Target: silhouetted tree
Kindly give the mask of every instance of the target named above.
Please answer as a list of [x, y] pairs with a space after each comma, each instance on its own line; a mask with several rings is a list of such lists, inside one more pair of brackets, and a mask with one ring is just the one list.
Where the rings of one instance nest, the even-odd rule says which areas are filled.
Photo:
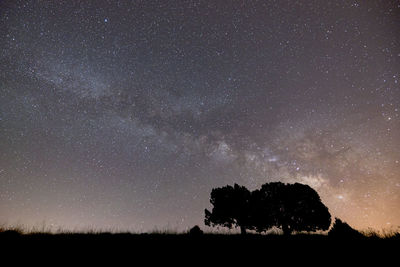
[[331, 217], [327, 207], [322, 202], [317, 192], [307, 185], [297, 183], [293, 184], [284, 184], [280, 182], [265, 183], [260, 190], [254, 191], [254, 201], [258, 207], [252, 212], [257, 214], [254, 223], [258, 231], [263, 231], [268, 229], [272, 226], [276, 226], [281, 228], [285, 234], [290, 234], [294, 231], [306, 231], [327, 230], [331, 222]]
[[214, 188], [211, 193], [211, 197], [210, 201], [213, 206], [212, 211], [205, 210], [205, 224], [209, 226], [221, 225], [230, 228], [234, 226], [240, 227], [242, 234], [245, 234], [247, 229], [251, 227], [249, 211], [250, 211], [250, 196], [251, 194], [249, 190], [243, 186], [235, 184], [233, 187], [228, 185], [224, 187], [220, 188]]
[[281, 228], [286, 236], [294, 231], [306, 231], [327, 230], [331, 222], [331, 216], [327, 208], [322, 202], [317, 192], [307, 185], [297, 183], [293, 184], [286, 184], [278, 182], [264, 184], [261, 189], [249, 192], [245, 187], [235, 184], [234, 187], [229, 186], [213, 189], [211, 193], [211, 202], [214, 206], [212, 212], [206, 211], [205, 225], [221, 225], [231, 228], [234, 224], [240, 227], [243, 234], [247, 229], [254, 229], [259, 232], [265, 231], [274, 226]]

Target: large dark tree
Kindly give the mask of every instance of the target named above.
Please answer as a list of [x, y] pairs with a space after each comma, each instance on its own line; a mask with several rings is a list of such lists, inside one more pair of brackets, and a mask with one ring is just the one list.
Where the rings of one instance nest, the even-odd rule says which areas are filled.
[[248, 191], [245, 187], [237, 185], [213, 189], [211, 193], [211, 199], [210, 201], [213, 206], [212, 212], [205, 210], [205, 225], [220, 225], [228, 227], [237, 226], [241, 228], [241, 232], [245, 233], [246, 229], [254, 229], [259, 232], [265, 231], [274, 226], [281, 228], [285, 234], [289, 234], [295, 231], [306, 231], [327, 230], [331, 222], [331, 217], [327, 207], [322, 202], [317, 192], [307, 185], [297, 183], [293, 184], [286, 184], [279, 182], [267, 183], [262, 186], [260, 190], [256, 190], [252, 192]]
[[230, 228], [234, 226], [240, 227], [242, 234], [245, 234], [247, 229], [251, 227], [249, 212], [250, 210], [250, 196], [251, 194], [249, 190], [243, 186], [235, 184], [233, 187], [228, 185], [224, 187], [220, 188], [214, 188], [211, 193], [211, 197], [210, 201], [213, 206], [213, 208], [211, 212], [206, 209], [205, 212], [205, 224], [209, 226], [214, 226], [219, 225]]
[[285, 234], [289, 234], [294, 231], [306, 231], [327, 230], [331, 222], [331, 216], [327, 208], [322, 202], [317, 192], [307, 185], [297, 183], [293, 184], [285, 184], [277, 182], [264, 184], [260, 190], [253, 191], [254, 197], [252, 202], [258, 207], [253, 210], [258, 215], [254, 219], [254, 223], [258, 231], [264, 231], [272, 226], [276, 226], [281, 228]]

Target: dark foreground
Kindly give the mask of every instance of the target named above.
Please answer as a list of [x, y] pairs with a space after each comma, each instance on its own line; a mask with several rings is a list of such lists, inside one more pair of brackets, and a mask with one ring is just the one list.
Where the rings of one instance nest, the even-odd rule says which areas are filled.
[[374, 258], [378, 258], [380, 262], [385, 261], [397, 256], [400, 248], [400, 239], [398, 235], [388, 238], [368, 237], [359, 238], [341, 237], [331, 237], [324, 235], [294, 235], [290, 236], [274, 235], [236, 235], [204, 234], [200, 235], [178, 234], [131, 234], [127, 233], [113, 234], [109, 233], [91, 234], [20, 234], [11, 232], [0, 234], [0, 246], [4, 256], [9, 252], [18, 252], [19, 255], [23, 255], [27, 252], [42, 256], [47, 260], [49, 255], [66, 260], [76, 257], [90, 258], [97, 261], [110, 257], [118, 261], [125, 257], [136, 260], [144, 260], [150, 262], [164, 263], [178, 260], [189, 259], [186, 265], [191, 266], [216, 259], [226, 263], [240, 261], [249, 263], [256, 260], [278, 259], [282, 262], [308, 262], [323, 258], [322, 264], [346, 262], [350, 259], [356, 259], [358, 263], [364, 262], [369, 263]]
[[289, 248], [294, 247], [300, 250], [308, 246], [316, 248], [321, 245], [330, 247], [334, 246], [347, 247], [352, 245], [365, 246], [373, 246], [400, 245], [400, 236], [399, 234], [384, 238], [376, 236], [368, 237], [356, 237], [338, 236], [334, 237], [326, 235], [312, 234], [300, 234], [287, 236], [283, 235], [268, 235], [248, 234], [244, 235], [236, 234], [201, 234], [197, 235], [183, 234], [142, 234], [120, 233], [66, 233], [54, 234], [44, 233], [22, 234], [12, 231], [0, 233], [0, 244], [9, 243], [7, 244], [31, 245], [38, 244], [47, 245], [70, 245], [79, 247], [84, 245], [99, 246], [112, 246], [127, 245], [131, 247], [139, 247], [146, 250], [147, 246], [154, 248], [163, 248], [167, 250], [174, 247], [193, 248], [204, 246], [211, 249], [234, 249], [239, 248], [244, 250], [255, 246], [260, 247], [274, 247], [277, 249], [284, 247]]

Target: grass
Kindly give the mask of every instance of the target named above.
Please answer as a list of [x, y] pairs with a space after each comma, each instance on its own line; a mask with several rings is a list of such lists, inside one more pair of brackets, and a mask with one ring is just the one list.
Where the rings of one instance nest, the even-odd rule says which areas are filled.
[[142, 242], [148, 240], [153, 242], [163, 240], [177, 241], [188, 240], [193, 240], [205, 242], [228, 242], [232, 241], [235, 242], [239, 240], [244, 241], [259, 241], [268, 242], [271, 240], [276, 241], [301, 240], [305, 241], [312, 240], [342, 240], [351, 239], [374, 240], [395, 240], [400, 241], [400, 227], [395, 227], [384, 229], [380, 231], [369, 228], [365, 230], [358, 231], [351, 229], [358, 234], [351, 236], [351, 232], [339, 232], [339, 236], [332, 236], [327, 232], [303, 232], [295, 233], [289, 236], [284, 236], [279, 228], [274, 228], [265, 233], [259, 234], [253, 231], [249, 231], [247, 235], [243, 236], [237, 229], [230, 230], [226, 228], [208, 228], [204, 233], [198, 234], [190, 234], [189, 230], [181, 232], [177, 229], [168, 227], [162, 228], [156, 228], [151, 231], [139, 233], [139, 232], [122, 231], [118, 228], [98, 229], [91, 227], [78, 228], [70, 230], [57, 226], [49, 225], [44, 222], [42, 224], [31, 227], [30, 228], [21, 224], [12, 226], [4, 224], [0, 226], [0, 240], [5, 239], [11, 240], [15, 239], [30, 240], [46, 239], [57, 240], [65, 240], [69, 238], [90, 240], [93, 239], [97, 240], [104, 239], [110, 240], [115, 239], [121, 240], [121, 239], [133, 241], [138, 240]]
[[[278, 231], [272, 231], [268, 234], [249, 233], [244, 236], [234, 231], [223, 230], [219, 231], [214, 230], [197, 235], [190, 235], [188, 231], [180, 232], [174, 229], [160, 228], [146, 233], [128, 232], [122, 232], [117, 229], [102, 230], [89, 228], [73, 231], [51, 227], [38, 227], [28, 228], [21, 225], [17, 227], [0, 227], [0, 250], [3, 256], [18, 254], [12, 261], [24, 258], [29, 260], [36, 259], [40, 262], [54, 258], [58, 261], [71, 260], [74, 265], [83, 258], [92, 265], [94, 260], [104, 265], [104, 259], [120, 262], [124, 265], [129, 262], [132, 266], [159, 262], [164, 265], [175, 264], [180, 261], [184, 266], [203, 265], [215, 265], [216, 258], [222, 267], [240, 262], [247, 266], [259, 265], [260, 260], [265, 266], [279, 258], [280, 265], [296, 264], [310, 266], [310, 261], [318, 262], [318, 266], [329, 264], [336, 260], [338, 265], [355, 258], [358, 265], [363, 261], [368, 264], [374, 258], [378, 258], [383, 266], [389, 265], [392, 258], [398, 255], [398, 250], [400, 243], [400, 232], [393, 229], [379, 232], [369, 229], [363, 232], [365, 239], [354, 239], [343, 237], [334, 239], [325, 233], [300, 233], [289, 236], [284, 236]], [[381, 260], [387, 260], [388, 264], [383, 264]], [[24, 255], [33, 255], [30, 259]]]
[[383, 229], [380, 231], [372, 229], [369, 229], [360, 231], [361, 233], [369, 239], [383, 239], [383, 240], [387, 239], [400, 240], [400, 228], [396, 229], [392, 228], [387, 228], [389, 229]]
[[[190, 236], [188, 231], [179, 232], [177, 229], [161, 228], [156, 228], [149, 232], [137, 233], [139, 232], [121, 231], [117, 228], [103, 229], [97, 229], [88, 227], [74, 230], [68, 230], [61, 227], [54, 228], [43, 224], [43, 225], [29, 228], [23, 225], [10, 226], [0, 225], [0, 239], [5, 235], [12, 233], [15, 236], [26, 237], [39, 236], [51, 236], [55, 237], [60, 236], [74, 235], [81, 236], [99, 236], [103, 235], [114, 236], [129, 236], [133, 237], [144, 236], [168, 236], [173, 237], [186, 236]], [[250, 232], [243, 236], [239, 232], [222, 229], [218, 230], [212, 230], [204, 233], [202, 236], [206, 238], [209, 237], [227, 238], [268, 239], [330, 239], [327, 232], [313, 233], [309, 233], [305, 232], [295, 233], [290, 236], [284, 236], [278, 231], [271, 231], [265, 234], [259, 234], [254, 232]], [[359, 231], [365, 238], [365, 240], [394, 240], [400, 240], [400, 227], [397, 229], [384, 229], [380, 231], [372, 229], [373, 228]]]
[[[192, 235], [187, 232], [179, 232], [167, 229], [155, 229], [147, 233], [141, 233], [112, 231], [102, 231], [94, 229], [88, 229], [77, 231], [69, 231], [61, 229], [54, 229], [50, 232], [35, 228], [28, 229], [21, 227], [0, 227], [0, 246], [6, 243], [8, 251], [18, 251], [18, 254], [23, 255], [22, 251], [29, 252], [39, 255], [56, 255], [60, 258], [71, 257], [114, 257], [118, 255], [128, 256], [134, 259], [141, 258], [150, 262], [154, 260], [163, 262], [169, 259], [181, 259], [189, 257], [193, 260], [187, 264], [192, 265], [200, 259], [211, 259], [212, 257], [222, 259], [269, 257], [274, 258], [278, 257], [284, 260], [289, 259], [305, 259], [309, 257], [328, 257], [345, 258], [352, 257], [361, 258], [367, 255], [378, 255], [377, 251], [384, 251], [385, 255], [397, 255], [396, 251], [400, 244], [400, 233], [394, 231], [378, 232], [370, 230], [364, 233], [365, 238], [361, 239], [333, 238], [326, 234], [316, 234], [300, 233], [289, 236], [285, 236], [276, 232], [265, 234], [250, 233], [244, 236], [238, 233], [212, 231], [197, 235]], [[362, 251], [362, 255], [357, 253], [354, 249]], [[0, 250], [5, 255], [4, 250]]]

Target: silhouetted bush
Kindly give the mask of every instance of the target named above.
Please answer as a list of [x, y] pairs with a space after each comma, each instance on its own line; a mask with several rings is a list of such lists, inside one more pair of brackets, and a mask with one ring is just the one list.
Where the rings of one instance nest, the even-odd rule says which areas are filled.
[[197, 237], [203, 235], [203, 232], [198, 225], [196, 225], [190, 229], [189, 234], [191, 236]]
[[335, 221], [331, 229], [328, 234], [329, 237], [336, 238], [345, 238], [356, 239], [365, 238], [365, 236], [356, 230], [354, 229], [345, 222], [344, 222], [338, 218], [335, 218]]
[[20, 231], [16, 230], [4, 230], [6, 231], [1, 231], [0, 234], [0, 238], [9, 239], [14, 239], [19, 237], [23, 234]]
[[246, 229], [250, 229], [262, 232], [267, 230], [274, 226], [281, 228], [285, 234], [290, 234], [294, 231], [306, 231], [327, 230], [331, 222], [331, 216], [327, 208], [322, 202], [317, 192], [307, 185], [297, 183], [293, 184], [286, 184], [280, 182], [266, 183], [258, 190], [251, 192], [244, 187], [236, 184], [233, 187], [229, 185], [221, 188], [212, 189], [210, 202], [213, 206], [212, 212], [205, 210], [205, 224], [213, 226], [218, 225], [228, 227], [237, 226], [241, 228], [241, 232], [245, 233]]

